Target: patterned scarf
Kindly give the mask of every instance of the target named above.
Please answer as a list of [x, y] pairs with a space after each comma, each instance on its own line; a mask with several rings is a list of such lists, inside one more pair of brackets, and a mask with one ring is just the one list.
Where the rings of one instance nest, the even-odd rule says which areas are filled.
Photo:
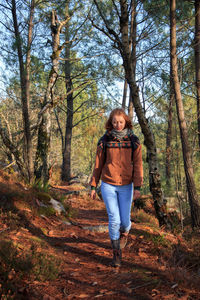
[[122, 131], [118, 131], [114, 129], [111, 130], [110, 133], [113, 137], [118, 139], [120, 141], [131, 132], [131, 130], [127, 128], [123, 129]]

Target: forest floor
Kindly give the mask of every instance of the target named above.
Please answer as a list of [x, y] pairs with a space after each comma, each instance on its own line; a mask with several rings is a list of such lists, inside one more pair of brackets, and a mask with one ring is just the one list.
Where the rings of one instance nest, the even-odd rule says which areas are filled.
[[[107, 216], [103, 202], [99, 199], [91, 200], [87, 194], [67, 195], [67, 201], [71, 211], [69, 222], [64, 222], [60, 215], [45, 216], [38, 214], [38, 202], [31, 192], [21, 184], [13, 181], [1, 172], [0, 177], [0, 258], [1, 262], [0, 271], [0, 299], [60, 300], [69, 299], [133, 299], [137, 300], [160, 299], [200, 299], [199, 253], [179, 234], [173, 234], [160, 229], [156, 224], [156, 220], [151, 217], [152, 222], [133, 222], [129, 237], [127, 246], [123, 251], [123, 260], [121, 268], [114, 268], [110, 266], [112, 259], [112, 253], [107, 228]], [[59, 186], [52, 189], [64, 197], [67, 192], [75, 187], [69, 186]], [[196, 241], [200, 237], [197, 233], [192, 239]]]

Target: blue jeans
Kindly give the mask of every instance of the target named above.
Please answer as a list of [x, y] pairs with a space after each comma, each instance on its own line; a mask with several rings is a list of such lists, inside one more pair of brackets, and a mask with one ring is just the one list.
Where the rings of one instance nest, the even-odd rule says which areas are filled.
[[120, 231], [124, 232], [128, 232], [130, 230], [131, 226], [131, 222], [130, 218], [131, 212], [131, 208], [133, 196], [133, 185], [132, 183], [127, 185], [120, 186], [108, 184], [104, 182], [102, 182], [101, 187], [101, 193], [107, 210], [109, 223], [109, 235], [111, 240], [118, 240], [120, 236]]

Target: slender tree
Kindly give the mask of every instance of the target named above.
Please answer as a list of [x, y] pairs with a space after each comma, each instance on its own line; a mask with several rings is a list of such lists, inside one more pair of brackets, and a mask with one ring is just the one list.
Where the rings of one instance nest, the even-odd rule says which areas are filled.
[[125, 111], [126, 108], [126, 104], [127, 92], [128, 83], [127, 85], [127, 81], [125, 78], [124, 83], [123, 95], [122, 100], [122, 107]]
[[25, 177], [23, 164], [23, 160], [22, 160], [20, 152], [17, 148], [15, 144], [13, 143], [8, 135], [2, 126], [0, 121], [0, 135], [4, 144], [7, 148], [14, 158], [17, 166], [18, 166], [19, 172], [22, 176], [23, 177]]
[[54, 103], [54, 89], [56, 81], [58, 77], [59, 65], [61, 52], [64, 48], [66, 44], [65, 42], [60, 46], [60, 34], [62, 29], [66, 24], [69, 20], [69, 15], [62, 21], [58, 20], [56, 12], [53, 10], [51, 14], [51, 22], [52, 44], [52, 53], [51, 57], [52, 63], [52, 67], [50, 72], [46, 90], [40, 113], [38, 120], [38, 127], [39, 125], [38, 134], [38, 139], [36, 156], [35, 163], [35, 174], [36, 178], [40, 180], [45, 184], [49, 179], [49, 170], [50, 166], [49, 159], [50, 141], [51, 131], [51, 113]]
[[184, 114], [184, 110], [178, 74], [178, 67], [176, 49], [176, 0], [170, 0], [170, 51], [172, 66], [172, 74], [174, 89], [176, 105], [178, 119], [182, 146], [183, 157], [187, 188], [190, 207], [191, 211], [192, 227], [200, 227], [200, 206], [199, 206], [197, 193], [194, 179], [193, 168], [191, 158], [191, 154], [189, 146], [188, 139], [187, 127]]
[[168, 125], [166, 137], [166, 183], [169, 188], [171, 185], [171, 166], [172, 150], [171, 146], [172, 138], [172, 133], [173, 115], [173, 111], [174, 97], [174, 93], [172, 75], [172, 60], [170, 56], [170, 93], [169, 97], [168, 116]]
[[152, 132], [144, 113], [140, 100], [139, 95], [139, 90], [135, 79], [134, 72], [135, 72], [134, 67], [132, 54], [130, 50], [130, 38], [129, 15], [129, 10], [128, 5], [126, 0], [119, 0], [119, 8], [115, 5], [114, 7], [116, 11], [119, 18], [119, 26], [121, 35], [110, 26], [110, 24], [104, 15], [100, 6], [97, 0], [93, 0], [101, 17], [106, 28], [102, 28], [98, 25], [91, 19], [94, 26], [105, 34], [114, 42], [116, 48], [117, 47], [121, 55], [123, 61], [123, 65], [125, 72], [125, 77], [128, 83], [133, 103], [138, 120], [141, 127], [142, 132], [144, 136], [144, 142], [147, 149], [147, 159], [149, 166], [149, 178], [150, 190], [153, 196], [156, 213], [159, 221], [160, 226], [168, 223], [167, 215], [164, 208], [163, 201], [164, 196], [161, 187], [161, 183], [160, 176], [158, 168], [158, 162], [156, 148], [156, 144], [153, 132]]
[[[136, 54], [136, 39], [137, 29], [136, 10], [136, 0], [132, 0], [134, 1], [131, 1], [131, 5], [130, 10], [131, 8], [130, 25], [129, 44], [129, 51], [130, 49], [132, 67], [133, 75], [135, 81], [136, 83], [136, 65], [137, 61]], [[134, 107], [133, 98], [130, 91], [129, 99], [129, 103], [128, 108], [129, 115], [132, 121], [133, 117], [134, 113], [133, 114]]]
[[200, 2], [197, 0], [195, 0], [195, 43], [194, 47], [195, 53], [195, 60], [196, 78], [196, 84], [197, 102], [197, 121], [198, 135], [199, 151], [200, 149]]
[[[66, 121], [65, 134], [64, 147], [62, 153], [63, 157], [62, 170], [62, 180], [65, 181], [69, 181], [71, 177], [71, 145], [72, 139], [73, 117], [74, 110], [73, 99], [73, 92], [71, 73], [71, 60], [70, 62], [71, 47], [69, 29], [69, 22], [65, 28], [65, 39], [67, 43], [65, 50], [65, 63], [64, 67], [65, 79], [65, 83], [67, 94], [67, 108]], [[66, 1], [66, 16], [69, 16], [69, 1]]]
[[33, 21], [35, 6], [35, 1], [33, 0], [31, 1], [29, 17], [28, 22], [28, 33], [26, 49], [26, 61], [24, 61], [23, 48], [22, 38], [19, 26], [19, 22], [17, 16], [16, 0], [12, 0], [11, 7], [12, 13], [13, 23], [18, 57], [20, 73], [21, 96], [22, 106], [22, 111], [24, 126], [24, 145], [25, 151], [24, 149], [25, 162], [27, 166], [28, 174], [29, 181], [32, 181], [33, 177], [33, 164], [32, 143], [30, 125], [30, 115], [29, 111], [30, 95], [30, 61], [31, 49], [33, 30], [33, 25], [34, 27]]

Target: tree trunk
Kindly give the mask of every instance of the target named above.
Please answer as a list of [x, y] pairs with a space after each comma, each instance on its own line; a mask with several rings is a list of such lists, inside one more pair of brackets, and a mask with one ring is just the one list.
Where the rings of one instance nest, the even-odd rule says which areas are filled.
[[129, 100], [128, 111], [128, 115], [131, 121], [133, 120], [134, 114], [134, 106], [132, 96], [130, 91], [129, 96]]
[[23, 176], [21, 177], [25, 177], [23, 162], [21, 158], [20, 152], [17, 148], [13, 143], [6, 133], [4, 129], [1, 126], [1, 122], [0, 124], [0, 135], [5, 146], [9, 149], [10, 153], [14, 156], [16, 163], [17, 166], [19, 170], [19, 173]]
[[[63, 152], [62, 174], [62, 180], [65, 181], [69, 181], [71, 178], [71, 144], [72, 138], [73, 116], [73, 93], [69, 93], [72, 89], [71, 71], [70, 54], [69, 31], [68, 25], [67, 27], [66, 25], [65, 32], [65, 40], [68, 42], [66, 47], [65, 56], [65, 82], [67, 94], [67, 114], [66, 123], [65, 138], [65, 142]], [[68, 8], [68, 4], [67, 2], [66, 9], [66, 15], [70, 14], [69, 13]]]
[[[131, 54], [131, 59], [133, 76], [136, 82], [136, 65], [137, 61], [136, 56], [136, 37], [137, 31], [136, 12], [136, 0], [133, 0], [131, 3], [131, 15], [130, 26], [129, 45], [129, 50]], [[128, 113], [128, 114], [131, 120], [133, 120], [134, 114], [134, 107], [133, 98], [130, 90], [129, 98]]]
[[[163, 193], [161, 188], [161, 184], [160, 175], [158, 171], [158, 163], [157, 159], [156, 146], [154, 137], [144, 113], [139, 97], [138, 87], [136, 83], [135, 76], [135, 67], [133, 61], [135, 54], [131, 51], [130, 47], [129, 30], [129, 15], [128, 8], [126, 0], [120, 0], [119, 5], [120, 3], [121, 15], [115, 6], [117, 13], [119, 17], [120, 23], [120, 28], [121, 36], [111, 28], [110, 28], [109, 24], [105, 18], [97, 1], [93, 0], [101, 17], [104, 22], [106, 29], [107, 27], [108, 36], [112, 35], [112, 40], [115, 39], [115, 44], [120, 52], [123, 61], [123, 65], [125, 72], [125, 79], [127, 80], [132, 98], [133, 103], [135, 110], [142, 132], [144, 136], [144, 142], [147, 149], [147, 159], [149, 166], [149, 176], [150, 190], [153, 196], [156, 213], [160, 225], [166, 225], [170, 226], [169, 221], [167, 217], [166, 210], [163, 201]], [[101, 31], [105, 33], [105, 28]], [[134, 49], [135, 51], [135, 45], [133, 45]], [[132, 2], [132, 5], [136, 4]], [[97, 26], [98, 30], [100, 28]], [[136, 58], [135, 61], [136, 64]]]
[[[35, 0], [32, 0], [31, 3], [30, 9], [30, 13], [28, 25], [28, 34], [27, 51], [26, 55], [25, 74], [25, 79], [26, 87], [25, 89], [27, 102], [28, 116], [30, 113], [30, 82], [31, 62], [31, 49], [33, 33], [33, 26], [34, 26], [33, 22], [35, 7]], [[27, 155], [28, 167], [29, 181], [32, 182], [34, 177], [34, 171], [33, 154], [32, 141], [30, 129], [30, 124], [29, 127], [29, 131], [27, 141]]]
[[127, 81], [125, 78], [124, 83], [123, 95], [122, 102], [122, 107], [125, 111], [126, 105], [127, 91]]
[[135, 67], [133, 63], [134, 54], [130, 52], [128, 36], [128, 15], [127, 2], [124, 0], [120, 0], [121, 12], [120, 25], [120, 29], [122, 36], [122, 44], [120, 48], [121, 55], [122, 55], [126, 78], [129, 85], [133, 103], [144, 138], [144, 143], [147, 148], [147, 159], [149, 166], [149, 178], [150, 190], [153, 196], [154, 201], [154, 205], [157, 217], [159, 221], [160, 226], [165, 225], [169, 225], [166, 213], [166, 210], [163, 203], [163, 193], [161, 188], [161, 184], [160, 175], [158, 169], [158, 162], [157, 158], [156, 145], [154, 137], [144, 113], [139, 97], [138, 88], [135, 79]]
[[44, 98], [43, 104], [43, 108], [41, 120], [39, 125], [38, 136], [38, 140], [36, 156], [35, 163], [35, 173], [36, 179], [41, 180], [44, 184], [48, 182], [49, 178], [49, 170], [50, 166], [49, 157], [50, 144], [51, 122], [51, 110], [53, 106], [53, 100], [54, 88], [58, 75], [60, 54], [65, 45], [65, 43], [60, 47], [60, 33], [62, 28], [67, 22], [69, 18], [68, 18], [62, 22], [59, 22], [55, 11], [52, 11], [51, 20], [52, 42], [53, 52], [51, 56], [52, 62], [52, 67], [49, 76], [46, 92]]
[[12, 13], [16, 43], [17, 47], [19, 64], [20, 72], [21, 98], [22, 102], [22, 112], [24, 127], [25, 152], [25, 163], [27, 167], [29, 181], [33, 180], [33, 165], [32, 146], [32, 142], [30, 126], [29, 108], [30, 94], [29, 88], [30, 80], [30, 55], [32, 38], [33, 18], [35, 5], [34, 0], [31, 3], [28, 30], [28, 40], [26, 58], [26, 64], [24, 68], [24, 65], [21, 34], [20, 36], [19, 28], [16, 11], [16, 1], [12, 0]]
[[195, 59], [196, 77], [196, 81], [197, 99], [197, 120], [198, 136], [199, 152], [200, 150], [200, 4], [199, 0], [195, 0], [195, 44], [194, 48], [195, 52]]
[[191, 153], [189, 147], [188, 141], [187, 126], [185, 121], [183, 104], [182, 99], [179, 80], [178, 75], [177, 58], [176, 51], [176, 18], [175, 14], [176, 8], [176, 0], [170, 0], [170, 47], [172, 63], [172, 71], [174, 88], [176, 105], [177, 113], [179, 124], [183, 155], [185, 175], [190, 207], [192, 223], [192, 227], [200, 227], [200, 207], [198, 203], [198, 198], [194, 180], [193, 168], [191, 158]]
[[168, 117], [168, 125], [166, 137], [166, 183], [169, 188], [171, 185], [171, 169], [172, 151], [171, 147], [172, 135], [172, 118], [173, 112], [174, 94], [172, 78], [172, 71], [171, 62], [170, 65], [170, 96], [169, 100]]

